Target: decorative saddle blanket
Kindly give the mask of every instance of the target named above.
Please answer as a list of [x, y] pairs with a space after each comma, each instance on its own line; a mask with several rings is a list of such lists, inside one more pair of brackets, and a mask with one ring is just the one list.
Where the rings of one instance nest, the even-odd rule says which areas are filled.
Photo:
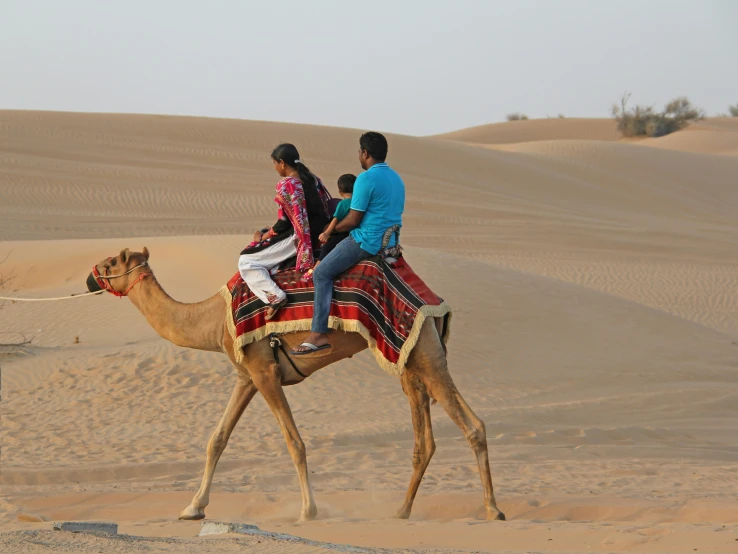
[[[380, 256], [360, 262], [336, 278], [329, 322], [331, 329], [360, 333], [367, 342], [377, 361], [384, 370], [393, 375], [402, 374], [410, 352], [417, 342], [423, 323], [427, 317], [440, 318], [441, 337], [445, 346], [449, 337], [450, 307], [427, 287], [402, 257], [389, 266]], [[220, 290], [228, 305], [226, 317], [234, 343], [236, 360], [243, 359], [242, 348], [252, 342], [260, 340], [272, 333], [282, 334], [310, 330], [313, 313], [314, 288], [312, 282], [307, 283], [300, 280], [303, 273], [287, 269], [272, 275], [273, 280], [287, 294], [288, 302], [271, 321], [264, 320], [268, 306], [254, 295], [238, 273]]]

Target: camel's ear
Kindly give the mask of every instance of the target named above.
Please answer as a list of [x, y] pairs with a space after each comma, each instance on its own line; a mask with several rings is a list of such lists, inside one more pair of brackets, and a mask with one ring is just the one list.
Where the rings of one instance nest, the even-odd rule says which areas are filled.
[[148, 250], [144, 245], [142, 253], [147, 261], [149, 260], [149, 255], [150, 255]]
[[120, 252], [120, 257], [123, 263], [127, 263], [129, 258], [130, 252], [128, 248], [126, 248]]

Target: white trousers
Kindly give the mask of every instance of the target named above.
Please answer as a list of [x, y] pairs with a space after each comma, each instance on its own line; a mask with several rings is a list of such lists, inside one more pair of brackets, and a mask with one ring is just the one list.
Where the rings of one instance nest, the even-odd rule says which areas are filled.
[[297, 252], [293, 237], [290, 237], [258, 252], [241, 255], [238, 262], [239, 272], [245, 282], [258, 298], [263, 302], [267, 304], [282, 300], [286, 297], [286, 293], [280, 289], [271, 278], [270, 271], [282, 262], [294, 256]]

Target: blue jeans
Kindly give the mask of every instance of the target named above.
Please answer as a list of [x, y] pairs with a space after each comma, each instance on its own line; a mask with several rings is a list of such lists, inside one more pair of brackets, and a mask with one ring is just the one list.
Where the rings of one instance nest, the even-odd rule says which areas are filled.
[[311, 331], [315, 333], [327, 333], [335, 277], [362, 260], [372, 256], [372, 254], [362, 249], [350, 235], [340, 242], [321, 262], [313, 272], [314, 293], [314, 315], [312, 321]]

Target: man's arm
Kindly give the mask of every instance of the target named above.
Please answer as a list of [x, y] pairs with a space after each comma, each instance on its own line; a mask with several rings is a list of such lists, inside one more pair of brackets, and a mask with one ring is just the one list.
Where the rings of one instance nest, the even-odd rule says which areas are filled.
[[351, 209], [345, 218], [339, 222], [336, 226], [334, 231], [338, 233], [347, 232], [351, 231], [359, 226], [362, 220], [364, 215], [364, 211], [359, 211]]

